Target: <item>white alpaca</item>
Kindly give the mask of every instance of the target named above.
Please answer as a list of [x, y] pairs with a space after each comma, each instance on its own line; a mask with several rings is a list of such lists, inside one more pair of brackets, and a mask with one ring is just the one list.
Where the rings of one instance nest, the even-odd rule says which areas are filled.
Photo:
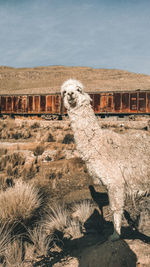
[[114, 232], [110, 240], [117, 240], [121, 232], [121, 223], [125, 199], [126, 194], [136, 195], [137, 194], [150, 193], [150, 137], [142, 135], [131, 135], [130, 139], [125, 135], [120, 135], [110, 130], [105, 130], [100, 128], [98, 121], [90, 104], [91, 99], [89, 95], [83, 91], [83, 86], [79, 81], [70, 79], [61, 86], [61, 91], [65, 106], [68, 112], [77, 148], [82, 158], [85, 162], [89, 173], [92, 177], [107, 187], [111, 209], [113, 212], [114, 228]]

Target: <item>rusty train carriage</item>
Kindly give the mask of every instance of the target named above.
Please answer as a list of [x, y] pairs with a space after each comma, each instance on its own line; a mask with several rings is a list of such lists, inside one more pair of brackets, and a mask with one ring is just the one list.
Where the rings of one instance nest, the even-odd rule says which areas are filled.
[[54, 94], [52, 95], [16, 95], [8, 96], [6, 95], [0, 96], [0, 113], [3, 114], [36, 114], [56, 114], [60, 114], [60, 94]]
[[150, 114], [150, 91], [142, 91], [138, 92], [121, 92], [95, 93], [91, 93], [90, 96], [92, 100], [92, 105], [96, 114]]
[[[118, 114], [116, 115], [127, 114], [150, 114], [150, 90], [146, 91], [118, 92], [111, 92], [89, 93], [92, 100], [92, 104], [95, 114], [108, 114], [113, 115]], [[60, 93], [52, 93], [54, 94], [36, 95], [0, 95], [0, 114], [19, 114], [23, 115], [27, 114], [31, 115], [52, 114], [66, 114], [67, 112], [62, 106], [61, 96]]]

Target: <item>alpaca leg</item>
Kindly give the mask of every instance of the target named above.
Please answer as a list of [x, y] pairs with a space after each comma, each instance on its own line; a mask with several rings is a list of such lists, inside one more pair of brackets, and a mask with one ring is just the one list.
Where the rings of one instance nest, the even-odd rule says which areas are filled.
[[124, 189], [120, 187], [121, 188], [114, 188], [109, 191], [109, 197], [111, 209], [113, 212], [113, 213], [114, 231], [112, 235], [111, 235], [109, 239], [113, 241], [118, 240], [121, 233], [121, 225], [123, 212], [124, 200]]
[[114, 241], [119, 239], [121, 234], [121, 225], [123, 210], [117, 210], [119, 211], [114, 211], [113, 216], [114, 225], [114, 229], [113, 233], [109, 238], [109, 240]]

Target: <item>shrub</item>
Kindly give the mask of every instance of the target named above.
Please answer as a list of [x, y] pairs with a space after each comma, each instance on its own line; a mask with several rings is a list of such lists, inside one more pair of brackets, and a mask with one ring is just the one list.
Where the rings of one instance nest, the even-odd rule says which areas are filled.
[[19, 177], [19, 170], [22, 168], [18, 168], [23, 165], [24, 165], [25, 161], [25, 157], [22, 153], [18, 153], [14, 152], [13, 154], [8, 154], [1, 157], [0, 164], [0, 170], [4, 170], [6, 167], [6, 171], [8, 176], [12, 176]]
[[39, 166], [35, 164], [33, 164], [33, 162], [29, 163], [27, 165], [27, 162], [24, 166], [24, 168], [21, 174], [24, 180], [25, 179], [26, 181], [32, 179], [39, 170]]
[[58, 205], [58, 206], [51, 207], [49, 213], [48, 213], [46, 218], [45, 225], [46, 229], [51, 232], [54, 230], [56, 230], [63, 231], [64, 229], [67, 225], [68, 217], [67, 210], [64, 208]]
[[12, 138], [17, 140], [21, 138], [22, 136], [21, 132], [17, 131], [16, 131], [12, 133]]
[[4, 190], [2, 189], [5, 188], [5, 176], [4, 175], [0, 175], [0, 190]]
[[70, 220], [70, 221], [67, 228], [66, 228], [64, 236], [67, 238], [70, 238], [70, 236], [73, 240], [73, 238], [77, 238], [81, 237], [81, 233], [82, 229], [81, 224], [79, 221], [75, 220]]
[[5, 262], [7, 267], [19, 267], [23, 266], [23, 254], [22, 241], [20, 240], [14, 240], [11, 244], [10, 242], [6, 250], [5, 251], [4, 255], [5, 257]]
[[49, 133], [47, 138], [47, 142], [55, 142], [55, 141], [51, 133]]
[[74, 143], [74, 136], [71, 134], [66, 134], [62, 142], [64, 144], [69, 144]]
[[30, 131], [28, 130], [26, 130], [22, 132], [22, 138], [27, 139], [31, 137], [32, 136]]
[[42, 203], [42, 199], [39, 193], [39, 190], [32, 185], [26, 183], [21, 181], [17, 181], [15, 185], [13, 187], [9, 187], [7, 190], [0, 193], [0, 217], [1, 221], [10, 223], [19, 222], [26, 222], [26, 220], [31, 219], [35, 214], [35, 213]]
[[38, 122], [34, 122], [31, 126], [31, 130], [32, 129], [40, 128], [40, 124]]
[[5, 155], [1, 157], [0, 164], [0, 169], [1, 171], [4, 170], [5, 166], [6, 167], [9, 157], [9, 156], [6, 155], [5, 157]]
[[8, 227], [7, 223], [3, 223], [5, 224], [1, 224], [0, 227], [0, 256], [2, 256], [9, 243], [11, 242], [11, 231], [14, 229], [11, 227], [8, 228]]
[[42, 155], [44, 151], [45, 147], [44, 149], [44, 145], [41, 144], [37, 146], [34, 151], [34, 155], [37, 156]]
[[50, 244], [50, 243], [52, 240], [52, 236], [48, 235], [47, 234], [45, 230], [43, 225], [38, 225], [40, 226], [36, 226], [33, 230], [29, 230], [28, 233], [29, 233], [29, 237], [34, 246], [34, 252], [39, 255], [42, 256], [47, 256]]
[[7, 165], [6, 172], [8, 176], [13, 176], [14, 173], [13, 172], [12, 164], [8, 164], [10, 165]]
[[13, 187], [14, 186], [14, 182], [12, 178], [6, 178], [5, 176], [1, 175], [0, 178], [0, 190], [4, 191], [9, 187]]
[[8, 154], [7, 153], [7, 149], [1, 148], [0, 151], [0, 156]]
[[25, 156], [20, 153], [15, 153], [17, 152], [14, 153], [10, 155], [9, 154], [8, 162], [9, 160], [11, 164], [12, 163], [13, 168], [19, 165], [23, 165], [25, 162]]
[[79, 220], [80, 221], [83, 223], [90, 217], [94, 209], [91, 204], [89, 200], [84, 200], [80, 203], [78, 203], [74, 205], [73, 209], [74, 213], [73, 212], [73, 217], [77, 217]]

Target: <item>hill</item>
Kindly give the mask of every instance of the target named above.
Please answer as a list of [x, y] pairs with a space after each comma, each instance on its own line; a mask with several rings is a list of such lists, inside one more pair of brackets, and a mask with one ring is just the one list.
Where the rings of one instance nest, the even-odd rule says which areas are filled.
[[19, 93], [46, 93], [56, 91], [60, 92], [60, 87], [63, 82], [67, 79], [72, 78], [79, 79], [85, 86], [86, 91], [107, 91], [138, 90], [136, 89], [145, 90], [150, 89], [150, 76], [142, 74], [138, 74], [126, 71], [113, 69], [96, 69], [88, 67], [76, 67], [54, 66], [45, 67], [25, 68], [16, 68], [1, 66], [0, 69], [0, 93]]

